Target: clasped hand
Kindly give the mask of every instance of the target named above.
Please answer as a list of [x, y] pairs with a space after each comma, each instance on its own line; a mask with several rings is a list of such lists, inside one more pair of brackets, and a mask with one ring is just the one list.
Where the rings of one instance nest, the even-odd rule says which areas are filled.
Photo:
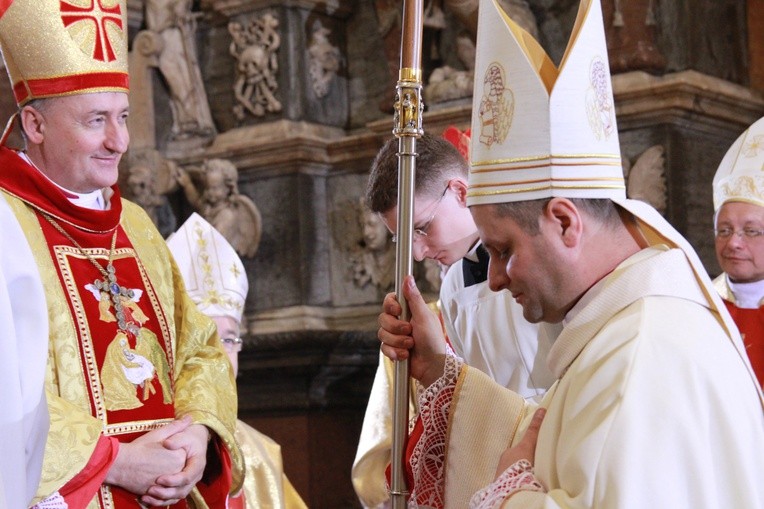
[[162, 506], [171, 505], [186, 497], [201, 478], [205, 468], [209, 432], [205, 426], [191, 423], [190, 417], [185, 417], [170, 423], [162, 428], [149, 432], [129, 443], [121, 444], [118, 455], [106, 478], [105, 483], [119, 486], [139, 496], [143, 504], [154, 506]]

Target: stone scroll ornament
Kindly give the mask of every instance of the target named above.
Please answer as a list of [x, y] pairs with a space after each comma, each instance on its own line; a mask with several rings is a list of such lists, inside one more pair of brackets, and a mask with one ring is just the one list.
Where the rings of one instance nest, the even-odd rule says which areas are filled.
[[230, 54], [236, 59], [236, 76], [233, 89], [237, 103], [232, 110], [239, 121], [244, 120], [248, 114], [261, 118], [268, 112], [277, 112], [282, 110], [282, 105], [275, 95], [278, 88], [277, 76], [278, 68], [277, 52], [280, 46], [280, 36], [278, 32], [279, 21], [272, 13], [266, 13], [259, 17], [250, 19], [246, 24], [231, 22], [228, 26], [232, 41], [229, 47]]

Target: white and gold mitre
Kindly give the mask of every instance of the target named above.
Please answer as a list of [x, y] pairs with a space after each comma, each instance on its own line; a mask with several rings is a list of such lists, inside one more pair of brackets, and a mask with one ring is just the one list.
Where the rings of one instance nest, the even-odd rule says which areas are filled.
[[761, 118], [748, 128], [734, 143], [730, 148], [723, 159], [713, 179], [713, 189], [714, 208], [717, 212], [726, 201], [739, 201], [751, 203], [760, 206], [764, 206], [764, 118]]
[[472, 123], [471, 162], [468, 198], [469, 205], [538, 199], [553, 197], [624, 199], [625, 191], [604, 28], [599, 0], [582, 0], [567, 49], [558, 69], [534, 38], [507, 16], [496, 0], [480, 0]]
[[193, 213], [166, 242], [178, 265], [188, 293], [199, 309], [208, 316], [229, 316], [240, 322], [248, 289], [248, 280], [241, 260], [232, 246], [216, 229], [197, 213]]
[[21, 106], [33, 99], [91, 92], [114, 91], [127, 92], [129, 87], [128, 72], [128, 33], [126, 0], [0, 0], [0, 46], [17, 104]]

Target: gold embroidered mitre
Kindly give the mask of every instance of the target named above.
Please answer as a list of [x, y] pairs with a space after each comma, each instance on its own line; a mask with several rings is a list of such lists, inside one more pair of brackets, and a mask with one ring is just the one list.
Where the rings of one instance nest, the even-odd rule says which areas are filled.
[[701, 261], [689, 243], [648, 203], [626, 198], [600, 0], [581, 0], [571, 37], [559, 68], [555, 66], [538, 43], [507, 16], [494, 0], [481, 0], [479, 11], [475, 81], [473, 101], [470, 176], [467, 202], [469, 206], [523, 201], [556, 197], [594, 199], [601, 198], [610, 199], [635, 217], [639, 231], [647, 245], [664, 245], [681, 249], [692, 266], [698, 283], [702, 286], [712, 309], [716, 308], [738, 351], [743, 351], [737, 330], [713, 286]]
[[0, 46], [17, 104], [21, 106], [33, 99], [68, 95], [79, 93], [112, 91], [127, 92], [129, 85], [128, 75], [127, 14], [126, 0], [0, 0]]
[[714, 208], [717, 212], [725, 202], [732, 201], [748, 202], [760, 206], [764, 206], [764, 118], [761, 118], [749, 127], [734, 143], [727, 152], [715, 174], [713, 181], [713, 190]]
[[624, 199], [625, 191], [602, 14], [599, 0], [582, 0], [569, 43], [559, 68], [555, 66], [541, 46], [503, 11], [496, 0], [480, 0], [472, 123], [471, 159], [468, 205], [530, 200], [553, 197]]
[[216, 229], [197, 213], [193, 213], [188, 219], [166, 242], [178, 265], [189, 295], [200, 310], [208, 316], [230, 316], [240, 323], [248, 288], [248, 280], [241, 260], [232, 246]]

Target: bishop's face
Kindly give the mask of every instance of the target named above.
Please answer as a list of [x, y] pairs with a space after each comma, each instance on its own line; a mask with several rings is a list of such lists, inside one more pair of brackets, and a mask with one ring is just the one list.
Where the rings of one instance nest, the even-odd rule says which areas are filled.
[[524, 318], [532, 323], [545, 322], [556, 323], [562, 320], [570, 307], [573, 287], [567, 274], [566, 268], [567, 264], [563, 254], [564, 247], [552, 227], [540, 219], [540, 233], [531, 235], [513, 220], [497, 213], [495, 205], [478, 205], [471, 208], [472, 213], [483, 243], [490, 256], [488, 275], [489, 288], [494, 291], [509, 291], [518, 304], [522, 305]]
[[222, 343], [224, 350], [228, 356], [233, 369], [234, 377], [238, 376], [238, 355], [241, 349], [240, 334], [240, 324], [233, 318], [229, 316], [211, 316], [217, 327], [218, 334]]
[[716, 225], [716, 231], [727, 229], [733, 232], [726, 239], [717, 234], [715, 244], [717, 258], [720, 266], [733, 282], [746, 283], [764, 280], [764, 235], [750, 236], [745, 234], [746, 230], [751, 231], [764, 231], [764, 207], [744, 202], [728, 202], [723, 204], [717, 216]]
[[61, 186], [72, 191], [85, 193], [111, 186], [117, 182], [119, 161], [128, 148], [129, 139], [127, 121], [129, 107], [127, 94], [119, 92], [101, 92], [81, 94], [49, 99], [38, 109], [41, 119], [37, 132], [28, 134], [30, 142], [30, 158], [49, 178]]

